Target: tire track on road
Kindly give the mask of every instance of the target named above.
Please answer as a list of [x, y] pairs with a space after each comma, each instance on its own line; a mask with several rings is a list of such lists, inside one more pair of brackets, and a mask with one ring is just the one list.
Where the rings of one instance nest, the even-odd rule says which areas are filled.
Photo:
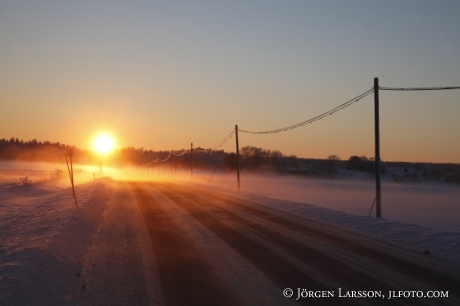
[[[397, 290], [387, 284], [378, 280], [334, 259], [326, 254], [321, 253], [298, 242], [245, 219], [239, 217], [209, 202], [178, 190], [172, 185], [155, 183], [149, 184], [165, 195], [182, 208], [204, 226], [213, 232], [270, 278], [282, 288], [289, 286], [296, 288], [305, 288], [321, 291], [325, 290], [336, 291], [338, 288], [325, 288], [324, 284], [317, 281], [302, 271], [290, 261], [267, 248], [255, 240], [243, 234], [227, 223], [232, 224], [243, 230], [250, 230], [284, 251], [296, 257], [314, 269], [323, 273], [333, 280], [342, 284], [350, 290], [376, 290], [380, 291], [391, 290]], [[322, 300], [318, 299], [308, 299], [298, 301], [310, 305], [315, 303], [322, 304], [334, 302], [338, 303], [337, 299]], [[365, 302], [373, 304], [387, 304], [387, 300], [377, 299], [370, 299]], [[340, 305], [345, 305], [353, 302], [346, 299], [340, 299]], [[413, 300], [407, 304], [416, 305], [421, 304], [418, 300]]]
[[178, 188], [182, 188], [190, 191], [199, 193], [213, 199], [223, 201], [228, 205], [229, 204], [238, 209], [245, 212], [295, 231], [300, 232], [311, 237], [330, 244], [351, 253], [367, 258], [388, 268], [418, 280], [432, 287], [441, 290], [448, 291], [460, 297], [460, 278], [445, 274], [410, 261], [399, 258], [393, 255], [332, 234], [293, 220], [289, 220], [267, 210], [261, 208], [257, 208], [260, 204], [227, 196], [217, 195], [217, 194], [182, 186], [174, 185]]
[[[308, 266], [319, 272], [335, 282], [343, 285], [341, 286], [344, 290], [367, 291], [397, 291], [398, 289], [388, 284], [345, 263], [317, 250], [250, 220], [241, 217], [219, 206], [192, 193], [179, 190], [172, 185], [160, 184], [150, 184], [171, 199], [191, 214], [193, 212], [195, 218], [197, 218], [196, 208], [191, 208], [190, 203], [202, 210], [198, 220], [206, 226], [203, 222], [209, 223], [212, 217], [222, 223], [223, 221], [228, 222], [243, 230], [248, 230], [267, 241], [272, 245], [295, 257]], [[365, 302], [379, 305], [388, 304], [388, 300], [376, 299], [370, 299]], [[421, 301], [414, 299], [409, 301], [404, 301], [404, 305], [424, 305]], [[264, 254], [260, 254], [259, 260], [274, 251], [268, 250]], [[297, 283], [295, 287], [302, 287], [306, 283]], [[324, 289], [324, 284], [321, 289], [316, 290], [336, 290], [337, 288]], [[278, 285], [285, 286], [290, 283], [282, 282]], [[257, 244], [256, 240], [252, 240], [252, 243]], [[188, 203], [184, 202], [184, 198], [188, 200]], [[248, 255], [240, 252], [244, 257]], [[396, 299], [393, 303], [399, 303]], [[229, 245], [235, 247], [234, 243]], [[341, 302], [345, 302], [342, 298]], [[311, 289], [310, 283], [308, 286]]]
[[142, 213], [151, 241], [160, 280], [166, 305], [244, 305], [244, 301], [240, 300], [235, 294], [228, 289], [224, 281], [215, 274], [212, 267], [204, 258], [200, 251], [192, 242], [187, 239], [186, 233], [176, 226], [174, 222], [153, 197], [136, 183], [129, 183], [132, 189]]

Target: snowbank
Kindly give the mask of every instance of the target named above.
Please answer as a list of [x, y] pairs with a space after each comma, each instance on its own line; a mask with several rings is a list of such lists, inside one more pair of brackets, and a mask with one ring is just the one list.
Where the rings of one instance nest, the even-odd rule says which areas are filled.
[[14, 211], [0, 217], [0, 305], [37, 305], [64, 304], [74, 291], [78, 289], [80, 268], [83, 256], [97, 230], [102, 218], [110, 192], [110, 187], [101, 180], [76, 186], [76, 191], [80, 208], [76, 209], [70, 189], [62, 189], [45, 197], [34, 198]]
[[439, 231], [434, 229], [413, 224], [407, 224], [389, 220], [384, 218], [380, 219], [372, 217], [359, 216], [315, 206], [310, 204], [274, 199], [256, 195], [246, 194], [247, 198], [260, 204], [264, 205], [307, 218], [308, 219], [334, 226], [343, 228], [397, 245], [405, 248], [409, 248], [420, 253], [429, 250], [431, 255], [439, 259], [455, 263], [460, 265], [460, 233], [456, 232]]
[[[217, 192], [246, 199], [259, 205], [266, 206], [289, 213], [293, 215], [350, 231], [373, 238], [385, 241], [391, 244], [407, 249], [422, 253], [428, 250], [432, 256], [440, 260], [460, 265], [460, 232], [454, 231], [444, 231], [425, 226], [391, 220], [384, 218], [379, 219], [345, 212], [300, 202], [260, 195], [261, 191], [256, 189], [255, 192], [238, 192], [220, 187], [214, 187], [202, 185], [200, 187]], [[428, 215], [430, 210], [419, 213]], [[195, 186], [201, 185], [195, 183]]]

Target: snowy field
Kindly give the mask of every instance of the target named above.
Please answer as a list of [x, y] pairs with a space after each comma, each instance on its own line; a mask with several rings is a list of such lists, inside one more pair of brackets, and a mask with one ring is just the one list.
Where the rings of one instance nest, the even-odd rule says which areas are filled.
[[[386, 179], [382, 181], [382, 219], [375, 219], [375, 205], [370, 218], [369, 214], [375, 195], [375, 183], [363, 176], [352, 179], [326, 180], [303, 179], [289, 175], [278, 176], [270, 175], [261, 176], [243, 173], [241, 175], [241, 193], [246, 197], [262, 204], [313, 220], [353, 231], [404, 247], [408, 247], [421, 252], [428, 250], [437, 257], [460, 264], [460, 186], [433, 182], [429, 183], [413, 183], [399, 184]], [[224, 189], [233, 194], [237, 191], [236, 174], [231, 175], [215, 173], [210, 181], [212, 172], [197, 172], [194, 178], [208, 188]]]
[[[79, 274], [90, 269], [91, 257], [101, 253], [98, 246], [104, 243], [105, 236], [103, 219], [111, 216], [112, 224], [125, 224], [129, 228], [139, 227], [139, 216], [117, 199], [112, 186], [114, 181], [106, 178], [93, 180], [95, 168], [76, 168], [76, 191], [81, 209], [76, 211], [66, 170], [61, 179], [51, 179], [50, 174], [57, 169], [65, 170], [65, 165], [14, 163], [4, 163], [0, 164], [0, 305], [55, 305], [84, 303], [88, 301], [81, 288], [85, 285]], [[433, 183], [411, 184], [400, 184], [384, 181], [382, 190], [383, 196], [382, 219], [367, 217], [374, 198], [374, 184], [362, 177], [351, 180], [317, 180], [301, 179], [291, 176], [259, 176], [242, 173], [241, 178], [242, 193], [236, 193], [236, 175], [198, 171], [194, 171], [194, 184], [200, 188], [240, 197], [302, 217], [389, 242], [419, 252], [429, 250], [433, 257], [460, 266], [460, 186]], [[107, 173], [119, 179], [126, 178], [128, 174], [137, 178], [159, 178], [157, 174], [134, 170], [121, 172], [107, 168]], [[183, 171], [174, 179], [189, 182], [190, 172]], [[170, 178], [169, 172], [162, 168], [163, 179]], [[142, 241], [147, 238], [140, 236], [136, 240]], [[122, 210], [126, 219], [122, 222]], [[141, 249], [138, 260], [142, 261]], [[23, 184], [25, 176], [29, 182]], [[63, 270], [72, 272], [63, 274]]]
[[[358, 173], [355, 178], [330, 180], [324, 179], [307, 179], [289, 175], [267, 175], [263, 176], [249, 174], [241, 172], [241, 191], [272, 198], [305, 203], [353, 215], [368, 216], [375, 197], [375, 182]], [[387, 178], [382, 180], [382, 215], [384, 219], [398, 222], [418, 225], [444, 231], [460, 232], [460, 185], [448, 184], [433, 182], [425, 183], [395, 183]], [[231, 190], [237, 190], [236, 174], [226, 174], [216, 173], [209, 182], [212, 172], [199, 172], [195, 174], [196, 180], [206, 185], [220, 187]], [[375, 217], [375, 205], [371, 215]]]

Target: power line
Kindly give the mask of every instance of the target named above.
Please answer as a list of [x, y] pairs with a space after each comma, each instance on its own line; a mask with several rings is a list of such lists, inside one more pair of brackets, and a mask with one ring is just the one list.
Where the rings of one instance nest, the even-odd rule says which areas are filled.
[[210, 149], [204, 149], [197, 147], [199, 148], [194, 149], [194, 153], [204, 153], [209, 152], [212, 150]]
[[216, 149], [222, 146], [232, 138], [234, 133], [236, 132], [234, 131], [236, 130], [232, 129], [232, 132], [221, 141], [221, 143], [211, 149], [211, 151]]
[[325, 117], [330, 115], [349, 106], [370, 94], [375, 90], [373, 88], [344, 103], [324, 113], [310, 119], [291, 126], [281, 128], [273, 130], [265, 131], [261, 131], [257, 132], [238, 129], [241, 132], [255, 134], [266, 134], [277, 133], [290, 130], [306, 125], [324, 118]]
[[183, 149], [183, 150], [175, 152], [173, 150], [172, 154], [177, 157], [180, 157], [190, 152], [190, 150], [187, 150]]
[[169, 160], [171, 158], [172, 154], [173, 153], [169, 153], [168, 157], [164, 158], [166, 159], [160, 160], [161, 162], [165, 162]]
[[172, 152], [170, 152], [168, 156], [164, 159], [162, 160], [158, 157], [153, 161], [151, 161], [151, 163], [162, 162], [168, 161], [171, 157], [172, 156]]
[[460, 87], [427, 87], [409, 88], [405, 88], [387, 87], [379, 87], [379, 90], [398, 91], [418, 91], [437, 90], [447, 90], [460, 89]]

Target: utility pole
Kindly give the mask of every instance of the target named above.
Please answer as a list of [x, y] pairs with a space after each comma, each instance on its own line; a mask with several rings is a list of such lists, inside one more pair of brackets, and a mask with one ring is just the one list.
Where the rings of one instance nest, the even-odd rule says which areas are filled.
[[193, 143], [191, 143], [191, 180], [193, 180]]
[[236, 150], [237, 168], [237, 181], [238, 191], [240, 191], [240, 176], [239, 159], [239, 148], [238, 131], [238, 125], [235, 125], [236, 144]]
[[374, 87], [375, 121], [375, 164], [376, 186], [376, 217], [381, 219], [381, 180], [380, 157], [380, 149], [379, 126], [379, 82], [378, 78], [374, 78]]
[[173, 166], [173, 162], [172, 164], [173, 158], [173, 150], [171, 150], [171, 155], [170, 160], [171, 158], [170, 165], [170, 172], [171, 172], [170, 174], [172, 178]]

